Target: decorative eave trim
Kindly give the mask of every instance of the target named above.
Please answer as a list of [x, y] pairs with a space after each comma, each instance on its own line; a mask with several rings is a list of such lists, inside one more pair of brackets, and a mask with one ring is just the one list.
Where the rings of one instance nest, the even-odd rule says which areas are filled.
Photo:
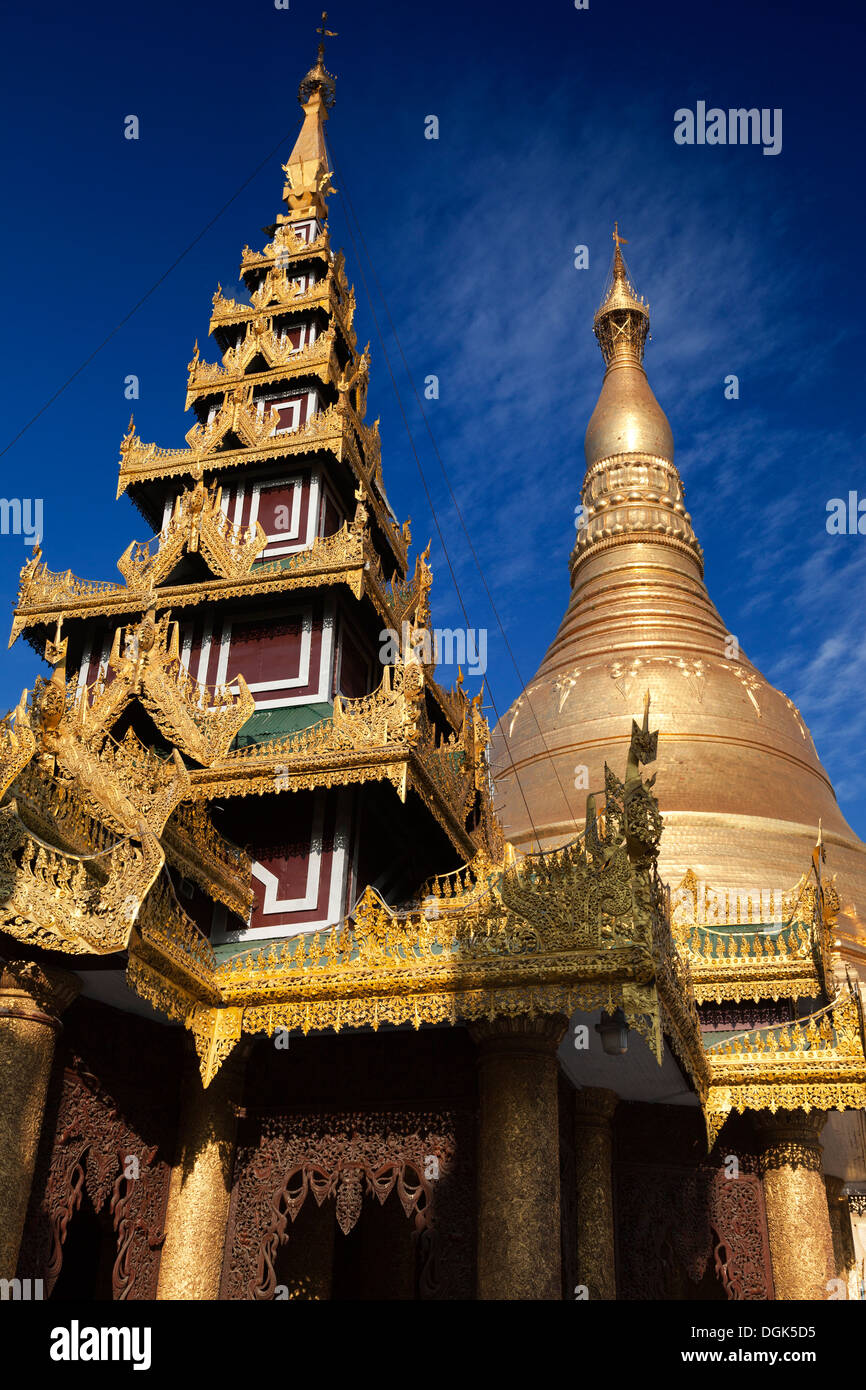
[[[197, 454], [193, 449], [161, 449], [154, 445], [135, 450], [147, 463], [131, 464], [122, 456], [116, 498], [137, 484], [187, 477], [193, 480], [199, 471], [217, 477], [227, 470], [286, 457], [330, 451], [338, 462], [348, 461], [359, 485], [365, 489], [368, 503], [402, 573], [406, 573], [410, 540], [405, 528], [402, 534], [378, 493], [378, 433], [350, 417], [352, 413], [331, 406], [316, 415], [301, 429], [271, 436], [260, 445], [221, 452]], [[366, 447], [374, 446], [375, 456], [369, 466], [363, 463], [357, 436], [362, 438]]]

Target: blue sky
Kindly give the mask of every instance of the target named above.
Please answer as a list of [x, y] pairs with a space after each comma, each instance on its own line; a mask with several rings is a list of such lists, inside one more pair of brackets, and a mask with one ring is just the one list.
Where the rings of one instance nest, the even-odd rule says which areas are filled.
[[[856, 5], [654, 3], [546, 0], [535, 3], [343, 6], [332, 0], [330, 65], [340, 80], [328, 136], [417, 384], [435, 372], [441, 397], [427, 407], [442, 457], [525, 682], [532, 678], [568, 600], [567, 562], [583, 469], [583, 436], [603, 375], [590, 325], [609, 263], [611, 223], [618, 217], [634, 279], [652, 306], [649, 378], [669, 418], [713, 599], [750, 658], [801, 707], [851, 824], [866, 835], [866, 781], [859, 772], [866, 660], [862, 636], [866, 537], [826, 534], [826, 501], [866, 486], [863, 464], [862, 361], [862, 24]], [[123, 378], [139, 376], [138, 433], [165, 446], [183, 443], [186, 368], [196, 336], [205, 345], [212, 290], [236, 283], [240, 251], [280, 209], [281, 163], [298, 129], [297, 83], [312, 60], [319, 5], [301, 0], [280, 12], [270, 3], [146, 4], [22, 7], [7, 17], [2, 87], [6, 343], [0, 448], [16, 434], [178, 257], [284, 136], [280, 148], [144, 304], [3, 457], [2, 495], [44, 497], [46, 561], [90, 578], [115, 578], [117, 557], [145, 525], [128, 501], [114, 502], [119, 444], [130, 413]], [[435, 530], [379, 348], [339, 196], [332, 201], [332, 226], [358, 288], [360, 340], [374, 339], [370, 415], [382, 415], [385, 481], [392, 503], [422, 546]], [[520, 690], [391, 341], [387, 341], [472, 626], [489, 628], [489, 688], [501, 713]], [[673, 112], [697, 103], [783, 109], [783, 152], [768, 158], [756, 147], [676, 146]], [[12, 705], [39, 665], [21, 640], [0, 666], [0, 704]], [[436, 624], [458, 625], [462, 613], [438, 542], [434, 542]], [[0, 536], [0, 604], [9, 613], [25, 553], [20, 537]], [[725, 401], [722, 385], [729, 372], [740, 377], [740, 400]], [[589, 270], [573, 268], [574, 245], [590, 246]], [[122, 138], [126, 115], [140, 117], [140, 140]], [[423, 139], [427, 115], [439, 116], [440, 139]]]

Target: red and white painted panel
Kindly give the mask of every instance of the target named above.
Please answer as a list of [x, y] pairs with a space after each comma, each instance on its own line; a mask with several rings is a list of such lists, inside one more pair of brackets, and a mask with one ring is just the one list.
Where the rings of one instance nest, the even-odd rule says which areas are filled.
[[259, 417], [263, 419], [265, 411], [275, 409], [278, 415], [273, 434], [291, 433], [300, 429], [312, 420], [318, 410], [318, 394], [315, 386], [304, 390], [300, 390], [261, 397], [258, 402]]
[[332, 696], [332, 680], [334, 621], [333, 602], [313, 599], [309, 604], [286, 607], [264, 614], [259, 611], [243, 615], [226, 616], [222, 621], [218, 648], [212, 640], [207, 670], [216, 685], [229, 684], [242, 674], [255, 698], [257, 709], [279, 708], [287, 705], [329, 702]]
[[381, 682], [381, 670], [375, 671], [376, 662], [369, 643], [344, 611], [340, 616], [334, 663], [334, 690], [351, 699], [359, 698], [371, 692]]
[[321, 228], [316, 218], [291, 224], [291, 230], [296, 238], [306, 244], [308, 244], [315, 240], [318, 235]]
[[245, 941], [314, 931], [335, 924], [346, 914], [351, 868], [351, 794], [346, 788], [336, 793], [321, 789], [280, 798], [278, 815], [271, 800], [252, 801], [244, 810], [253, 859], [252, 880], [256, 898], [246, 929], [230, 928], [225, 908], [215, 906], [212, 939], [215, 944], [227, 941]]
[[321, 504], [321, 486], [319, 470], [304, 470], [297, 473], [251, 483], [241, 483], [223, 498], [224, 509], [235, 524], [247, 527], [260, 523], [265, 531], [268, 543], [258, 562], [263, 563], [311, 547], [318, 532]]
[[77, 687], [80, 691], [85, 686], [93, 686], [99, 678], [104, 678], [107, 684], [113, 677], [108, 670], [108, 662], [112, 641], [112, 634], [91, 633], [85, 640], [78, 672]]

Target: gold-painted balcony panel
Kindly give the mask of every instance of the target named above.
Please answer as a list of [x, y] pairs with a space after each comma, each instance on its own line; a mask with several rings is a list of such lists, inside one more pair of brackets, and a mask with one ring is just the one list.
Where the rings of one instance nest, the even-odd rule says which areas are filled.
[[713, 1139], [731, 1111], [792, 1109], [815, 1110], [866, 1109], [866, 1033], [860, 991], [852, 981], [846, 981], [838, 990], [831, 1003], [809, 1017], [773, 1027], [750, 1030], [716, 1042], [706, 1052], [711, 1077], [707, 1111], [710, 1134]]
[[273, 267], [290, 269], [295, 261], [302, 261], [313, 258], [332, 260], [329, 235], [326, 228], [313, 241], [305, 242], [294, 234], [289, 225], [284, 224], [277, 227], [272, 241], [265, 246], [262, 252], [254, 252], [247, 245], [243, 249], [241, 259], [241, 275], [245, 276], [249, 272]]
[[179, 806], [164, 828], [162, 842], [168, 863], [184, 877], [196, 883], [201, 889], [241, 918], [246, 919], [256, 899], [251, 880], [252, 859], [246, 850], [232, 843], [216, 830], [205, 802], [188, 802]]
[[[655, 869], [659, 824], [650, 787], [640, 777], [639, 764], [651, 749], [637, 728], [626, 783], [609, 778], [607, 817], [586, 838], [551, 854], [516, 861], [508, 848], [494, 856], [485, 847], [461, 874], [434, 881], [420, 901], [402, 910], [390, 909], [369, 887], [349, 918], [330, 930], [254, 947], [217, 966], [214, 976], [220, 1001], [195, 1005], [194, 991], [177, 983], [151, 952], [131, 949], [127, 981], [140, 995], [193, 1031], [205, 1086], [243, 1033], [325, 1030], [371, 1026], [455, 1022], [506, 1015], [621, 1008], [661, 1063], [666, 1034], [703, 1097], [708, 1074], [687, 967], [678, 955], [670, 933], [665, 894]], [[396, 716], [406, 737], [420, 721], [416, 714], [420, 671], [414, 670], [408, 692], [398, 681], [366, 708], [365, 724], [381, 729], [386, 695], [406, 706]], [[329, 735], [322, 729], [306, 737], [316, 742]]]
[[158, 964], [165, 977], [176, 988], [188, 991], [193, 1004], [213, 1005], [219, 1001], [219, 991], [215, 982], [217, 962], [211, 944], [179, 903], [169, 880], [163, 875], [155, 885], [137, 920], [131, 948], [141, 962], [151, 961]]
[[170, 540], [166, 547], [174, 562], [162, 561], [159, 550], [148, 552], [153, 562], [127, 564], [127, 585], [83, 581], [69, 571], [52, 573], [42, 562], [30, 560], [21, 572], [18, 603], [14, 613], [9, 646], [27, 629], [66, 620], [142, 613], [151, 608], [158, 612], [180, 610], [240, 597], [292, 593], [301, 589], [345, 585], [357, 600], [368, 593], [384, 626], [399, 633], [405, 620], [413, 618], [427, 598], [432, 576], [424, 557], [418, 557], [412, 578], [385, 580], [379, 554], [373, 543], [364, 510], [337, 532], [315, 539], [310, 547], [275, 561], [258, 563], [258, 541], [248, 545], [233, 573], [194, 582], [154, 587], [163, 573], [169, 573], [186, 548]]
[[226, 297], [219, 286], [213, 297], [213, 307], [209, 330], [211, 334], [220, 327], [235, 327], [248, 323], [265, 313], [306, 312], [321, 308], [336, 322], [347, 345], [354, 350], [356, 343], [356, 335], [353, 327], [356, 304], [354, 289], [340, 290], [333, 272], [305, 289], [283, 268], [275, 267], [268, 271], [257, 289], [251, 292], [249, 304]]
[[755, 896], [728, 890], [724, 895], [714, 891], [690, 870], [672, 893], [672, 930], [680, 949], [689, 960], [698, 1003], [771, 999], [817, 998], [832, 993], [834, 977], [840, 968], [833, 949], [839, 900], [834, 885], [821, 874], [823, 846], [820, 842], [814, 853], [811, 873], [803, 875], [793, 889]]
[[228, 429], [222, 420], [215, 420], [211, 426], [196, 426], [188, 434], [193, 437], [188, 448], [165, 448], [141, 440], [131, 428], [121, 442], [120, 475], [117, 496], [121, 496], [132, 483], [185, 475], [193, 477], [200, 471], [217, 472], [247, 464], [267, 461], [285, 454], [314, 452], [327, 447], [341, 460], [349, 447], [352, 431], [343, 414], [333, 405], [318, 412], [300, 428], [272, 433], [264, 432], [259, 443], [240, 448], [217, 451], [214, 446]]
[[[248, 447], [213, 452], [212, 441], [217, 422], [208, 427], [196, 426], [188, 434], [191, 446], [186, 449], [167, 449], [140, 441], [131, 425], [121, 444], [120, 470], [117, 497], [136, 484], [184, 476], [199, 478], [205, 472], [216, 474], [240, 467], [327, 450], [340, 462], [348, 462], [380, 529], [385, 536], [399, 567], [405, 572], [411, 537], [408, 522], [400, 529], [382, 497], [381, 466], [381, 444], [377, 421], [371, 426], [365, 425], [354, 410], [345, 405], [332, 405], [317, 413], [299, 429], [263, 435], [259, 443]], [[228, 427], [221, 424], [219, 428], [224, 434]]]
[[[223, 355], [222, 364], [207, 363], [200, 359], [197, 344], [190, 364], [185, 410], [200, 398], [234, 389], [269, 383], [272, 379], [289, 380], [304, 376], [314, 375], [324, 382], [336, 380], [336, 336], [334, 326], [330, 327], [302, 348], [294, 348], [290, 339], [281, 342], [266, 314], [261, 314], [248, 325], [244, 338], [238, 346], [230, 349]], [[248, 373], [248, 366], [259, 356], [267, 363], [266, 369]]]

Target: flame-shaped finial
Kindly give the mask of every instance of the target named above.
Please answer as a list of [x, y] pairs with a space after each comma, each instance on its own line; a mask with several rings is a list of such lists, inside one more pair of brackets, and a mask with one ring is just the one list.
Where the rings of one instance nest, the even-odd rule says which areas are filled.
[[326, 108], [331, 109], [335, 100], [335, 78], [324, 65], [325, 39], [338, 36], [336, 32], [327, 28], [327, 11], [322, 11], [322, 23], [316, 31], [321, 37], [318, 47], [317, 61], [301, 82], [298, 95], [300, 103], [303, 107], [317, 91], [321, 94], [322, 100]]
[[612, 263], [605, 287], [604, 297], [594, 319], [593, 328], [608, 367], [615, 359], [642, 363], [644, 347], [649, 331], [649, 307], [643, 299], [638, 297], [620, 247], [628, 241], [619, 235], [617, 222], [612, 233], [615, 249]]

